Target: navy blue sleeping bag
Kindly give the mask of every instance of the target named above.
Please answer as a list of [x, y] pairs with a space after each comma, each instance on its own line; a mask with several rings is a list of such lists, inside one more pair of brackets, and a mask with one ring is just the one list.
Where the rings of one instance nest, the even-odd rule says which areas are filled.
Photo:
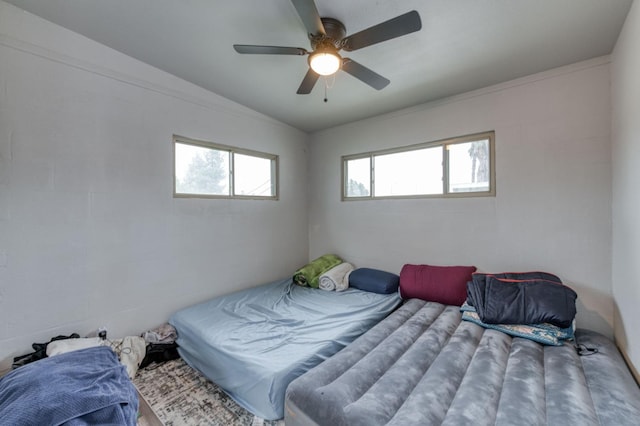
[[577, 295], [573, 290], [562, 284], [557, 276], [541, 272], [531, 273], [481, 274], [474, 274], [471, 282], [467, 282], [467, 302], [475, 308], [481, 320], [488, 324], [535, 324], [548, 323], [563, 328], [570, 327], [576, 314], [575, 302]]

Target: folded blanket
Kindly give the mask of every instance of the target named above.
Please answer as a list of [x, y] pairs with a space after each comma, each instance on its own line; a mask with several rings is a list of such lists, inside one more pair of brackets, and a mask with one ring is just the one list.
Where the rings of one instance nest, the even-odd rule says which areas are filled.
[[316, 259], [296, 271], [293, 277], [293, 281], [297, 284], [303, 286], [307, 286], [315, 288], [319, 288], [319, 276], [343, 262], [341, 258], [332, 254], [327, 254]]
[[465, 302], [460, 309], [462, 313], [462, 320], [472, 322], [484, 328], [496, 330], [512, 336], [525, 338], [545, 345], [562, 346], [565, 340], [573, 340], [575, 331], [575, 321], [569, 328], [560, 328], [551, 324], [544, 323], [542, 324], [488, 324], [481, 321], [475, 309]]
[[549, 281], [545, 279], [518, 279], [517, 274], [509, 278], [503, 278], [498, 275], [474, 274], [471, 282], [467, 283], [467, 302], [474, 307], [481, 321], [488, 324], [532, 324], [549, 323], [562, 328], [568, 328], [572, 323], [576, 314], [575, 302], [577, 295], [573, 290], [556, 281]]
[[350, 263], [344, 262], [326, 272], [319, 277], [319, 288], [323, 290], [332, 291], [332, 290], [339, 291], [345, 291], [349, 286], [349, 277], [354, 268]]

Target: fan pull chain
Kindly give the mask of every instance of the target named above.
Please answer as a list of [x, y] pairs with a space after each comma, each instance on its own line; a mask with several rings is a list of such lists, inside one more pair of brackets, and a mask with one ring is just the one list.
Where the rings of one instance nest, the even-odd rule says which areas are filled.
[[[328, 101], [328, 94], [327, 96], [328, 89], [332, 88], [335, 83], [335, 74], [333, 74], [333, 75], [329, 77], [325, 76], [323, 77], [324, 83], [324, 93], [325, 91], [324, 102], [327, 103]], [[329, 78], [331, 78], [331, 84], [329, 84]]]

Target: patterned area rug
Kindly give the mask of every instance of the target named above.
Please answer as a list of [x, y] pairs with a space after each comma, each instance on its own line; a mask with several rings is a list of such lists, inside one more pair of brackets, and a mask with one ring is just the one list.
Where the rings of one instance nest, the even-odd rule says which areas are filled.
[[140, 370], [134, 379], [134, 383], [141, 394], [161, 421], [167, 426], [192, 426], [208, 425], [231, 426], [284, 426], [284, 421], [266, 421], [255, 416], [240, 406], [216, 385], [207, 379], [196, 370], [191, 368], [181, 358], [173, 361], [157, 364], [152, 364], [145, 368]]

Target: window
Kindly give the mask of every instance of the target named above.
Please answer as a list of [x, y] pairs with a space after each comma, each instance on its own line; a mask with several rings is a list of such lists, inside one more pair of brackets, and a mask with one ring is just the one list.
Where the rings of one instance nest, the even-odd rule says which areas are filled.
[[494, 131], [395, 149], [347, 156], [343, 157], [343, 200], [382, 198], [444, 197], [481, 196], [495, 195], [494, 148]]
[[252, 151], [174, 136], [174, 197], [226, 198], [277, 199], [278, 195], [277, 187], [278, 157], [274, 155]]

